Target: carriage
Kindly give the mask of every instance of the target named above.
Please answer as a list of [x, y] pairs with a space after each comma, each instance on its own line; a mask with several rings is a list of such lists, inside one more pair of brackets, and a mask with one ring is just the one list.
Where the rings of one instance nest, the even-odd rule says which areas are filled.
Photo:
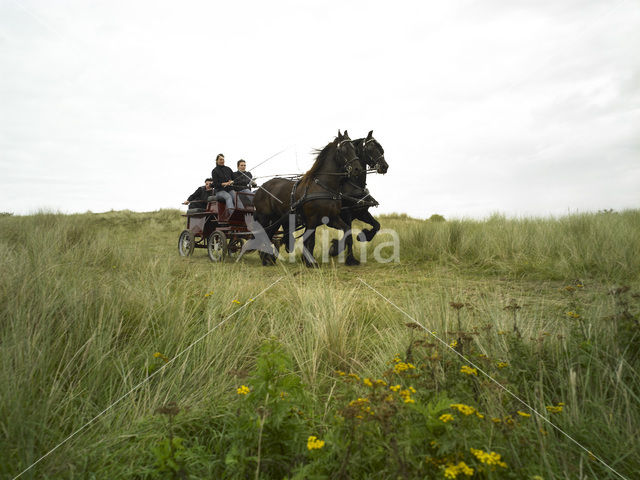
[[[291, 178], [276, 176], [262, 185], [255, 195], [249, 192], [233, 192], [238, 208], [229, 216], [225, 204], [209, 196], [206, 209], [190, 209], [187, 213], [187, 229], [181, 233], [178, 245], [180, 256], [190, 256], [195, 248], [207, 248], [209, 258], [215, 262], [223, 261], [228, 255], [239, 254], [238, 259], [246, 251], [259, 250], [263, 265], [273, 265], [286, 236], [288, 251], [293, 247], [294, 231], [304, 228], [302, 259], [308, 267], [319, 267], [313, 255], [315, 240], [315, 229], [322, 224], [342, 230], [344, 235], [342, 240], [333, 240], [329, 255], [336, 256], [346, 249], [345, 264], [356, 265], [360, 263], [353, 255], [353, 241], [350, 228], [353, 220], [358, 218], [373, 227], [360, 232], [365, 241], [370, 241], [381, 226], [369, 212], [369, 207], [378, 206], [366, 188], [366, 174], [375, 171], [384, 175], [388, 168], [382, 147], [370, 131], [366, 138], [351, 140], [346, 132], [338, 132], [338, 136], [317, 153], [313, 166], [305, 174]], [[250, 230], [250, 226], [255, 230], [256, 236]], [[249, 239], [255, 241], [244, 245]]]
[[213, 262], [221, 262], [228, 256], [235, 256], [240, 252], [245, 241], [253, 236], [248, 227], [249, 222], [247, 216], [252, 220], [254, 211], [253, 200], [255, 193], [234, 191], [230, 193], [234, 196], [235, 210], [229, 216], [225, 202], [216, 200], [215, 196], [210, 196], [207, 200], [207, 207], [190, 209], [183, 215], [187, 220], [186, 229], [180, 234], [178, 242], [178, 251], [181, 256], [188, 256], [192, 254], [195, 248], [207, 249], [209, 259]]

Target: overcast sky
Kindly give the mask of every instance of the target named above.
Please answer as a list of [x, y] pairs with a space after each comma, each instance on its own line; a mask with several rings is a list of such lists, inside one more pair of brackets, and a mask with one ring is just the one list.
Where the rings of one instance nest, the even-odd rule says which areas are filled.
[[250, 169], [278, 151], [286, 150], [253, 171], [254, 176], [305, 172], [313, 162], [312, 150], [325, 145], [346, 128], [353, 139], [371, 131], [383, 146], [390, 167], [387, 175], [369, 175], [370, 189], [381, 205], [374, 213], [403, 212], [423, 219], [437, 212], [448, 218], [484, 217], [498, 211], [509, 216], [537, 216], [640, 207], [640, 3], [636, 0], [601, 1], [585, 0], [391, 2], [355, 1], [255, 1], [221, 2], [0, 0], [0, 211], [24, 214], [41, 209], [68, 212], [176, 208], [210, 174], [216, 153], [224, 152], [229, 166], [244, 157]]

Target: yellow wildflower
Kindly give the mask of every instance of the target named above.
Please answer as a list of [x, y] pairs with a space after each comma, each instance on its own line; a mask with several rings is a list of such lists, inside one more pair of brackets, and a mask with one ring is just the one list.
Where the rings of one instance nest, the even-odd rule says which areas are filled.
[[466, 476], [472, 476], [474, 472], [473, 468], [469, 467], [465, 462], [461, 461], [456, 465], [449, 463], [445, 468], [444, 473], [444, 477], [450, 479], [456, 479], [457, 475], [462, 474]]
[[373, 387], [373, 384], [369, 378], [364, 378], [363, 382], [366, 386], [371, 387]]
[[402, 372], [412, 369], [415, 369], [415, 367], [412, 363], [398, 362], [394, 367], [394, 371], [399, 374]]
[[531, 417], [531, 414], [518, 410], [517, 413], [519, 415], [526, 418]]
[[577, 313], [573, 311], [569, 311], [565, 313], [567, 314], [566, 315], [571, 318], [576, 319], [580, 318], [580, 315]]
[[214, 293], [215, 292], [211, 291], [207, 293], [203, 296], [206, 298], [207, 298], [213, 295]]
[[349, 406], [362, 406], [367, 403], [369, 403], [369, 399], [367, 398], [359, 398], [356, 400], [352, 400], [349, 404]]
[[242, 304], [241, 303], [239, 300], [235, 299], [231, 302], [238, 305]]
[[444, 414], [439, 417], [440, 418], [438, 419], [445, 423], [446, 423], [450, 421], [454, 420], [454, 419], [453, 415], [449, 414]]
[[160, 352], [156, 352], [152, 355], [157, 359], [158, 358], [162, 359], [165, 363], [170, 359]]
[[340, 370], [336, 370], [335, 373], [340, 376], [345, 376], [346, 374], [345, 372]]
[[452, 349], [453, 348], [457, 347], [458, 344], [457, 340], [453, 340], [449, 345]]
[[498, 368], [504, 368], [510, 365], [506, 362], [498, 362], [497, 365]]
[[484, 452], [483, 450], [479, 449], [470, 448], [471, 453], [481, 462], [491, 466], [495, 465], [507, 468], [506, 462], [501, 461], [501, 455], [493, 451], [489, 452]]
[[391, 391], [397, 392], [401, 389], [401, 385], [397, 384], [399, 385], [394, 385], [389, 387]]
[[492, 417], [492, 419], [491, 419], [493, 423], [497, 424], [501, 423], [501, 419], [500, 418]]
[[474, 407], [463, 404], [451, 404], [450, 407], [456, 409], [461, 413], [468, 416], [476, 412], [476, 410]]
[[324, 447], [325, 443], [323, 440], [319, 440], [316, 436], [310, 436], [308, 437], [307, 446], [308, 450], [320, 449]]
[[374, 383], [377, 385], [383, 386], [387, 386], [387, 382], [381, 379], [376, 379]]
[[243, 385], [237, 389], [237, 394], [242, 395], [247, 395], [250, 391], [250, 390], [247, 386]]
[[350, 373], [349, 372], [348, 377], [354, 378], [356, 381], [360, 381], [360, 377], [356, 374], [354, 373]]
[[461, 373], [465, 373], [468, 375], [476, 375], [477, 377], [477, 370], [478, 369], [465, 365], [461, 367], [460, 371]]
[[416, 389], [414, 387], [410, 386], [409, 386], [408, 390], [409, 389], [411, 393], [416, 393]]
[[546, 406], [547, 411], [548, 411], [551, 413], [558, 413], [562, 412], [563, 408], [563, 406], [559, 405], [557, 406]]

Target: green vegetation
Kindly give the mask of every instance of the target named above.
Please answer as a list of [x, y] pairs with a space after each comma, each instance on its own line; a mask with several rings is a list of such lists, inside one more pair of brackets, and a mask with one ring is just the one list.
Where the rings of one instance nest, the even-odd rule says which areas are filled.
[[[176, 209], [150, 213], [112, 212], [103, 214], [0, 216], [0, 478], [13, 478], [119, 399], [111, 408], [20, 477], [26, 479], [278, 478], [417, 478], [620, 479], [599, 458], [629, 480], [640, 471], [640, 408], [640, 211], [604, 212], [551, 219], [507, 219], [496, 214], [487, 220], [418, 220], [399, 215], [380, 216], [383, 229], [396, 229], [400, 238], [400, 262], [374, 264], [372, 251], [390, 238], [382, 235], [366, 248], [369, 262], [356, 268], [327, 263], [319, 271], [284, 262], [265, 269], [254, 252], [237, 263], [211, 264], [204, 249], [185, 259], [177, 255], [177, 238], [185, 223]], [[483, 374], [483, 370], [539, 413], [532, 411]], [[547, 419], [589, 450], [585, 451], [543, 419]], [[405, 312], [406, 316], [359, 280], [379, 291]]]

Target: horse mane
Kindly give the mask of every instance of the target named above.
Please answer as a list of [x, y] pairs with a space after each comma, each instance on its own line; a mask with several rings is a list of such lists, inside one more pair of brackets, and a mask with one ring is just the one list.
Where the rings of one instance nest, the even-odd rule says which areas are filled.
[[314, 176], [327, 159], [332, 151], [332, 147], [335, 147], [334, 142], [331, 142], [321, 149], [314, 149], [314, 152], [318, 154], [315, 161], [311, 168], [303, 175], [300, 181], [300, 185], [304, 185], [308, 184], [312, 181]]

